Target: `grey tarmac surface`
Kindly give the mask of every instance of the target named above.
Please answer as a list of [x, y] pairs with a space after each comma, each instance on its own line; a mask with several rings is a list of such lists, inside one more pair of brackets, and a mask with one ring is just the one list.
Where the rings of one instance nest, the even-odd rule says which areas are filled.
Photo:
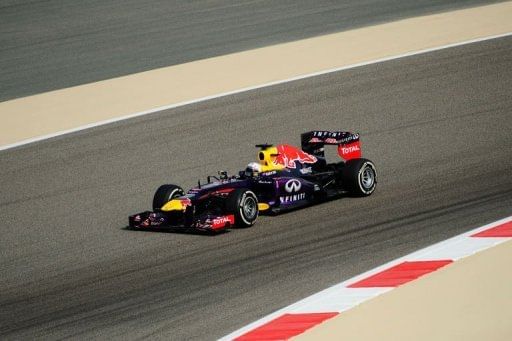
[[[212, 339], [224, 335], [264, 315], [329, 286], [415, 250], [512, 213], [512, 57], [512, 38], [504, 38], [353, 69], [213, 100], [0, 152], [0, 275], [0, 339], [51, 338], [131, 338]], [[311, 129], [344, 129], [362, 133], [364, 154], [375, 162], [379, 171], [378, 189], [369, 199], [346, 198], [275, 217], [261, 217], [251, 229], [237, 229], [215, 237], [187, 234], [129, 231], [124, 228], [129, 214], [149, 208], [153, 192], [160, 183], [173, 182], [187, 187], [222, 168], [234, 173], [256, 158], [255, 143], [299, 143], [299, 133]]]
[[359, 0], [331, 1], [327, 0], [275, 1], [238, 1], [218, 0], [208, 1], [120, 0], [104, 1], [100, 0], [84, 1], [55, 0], [45, 1], [18, 0], [5, 0], [0, 3], [0, 101], [72, 86], [224, 54], [390, 21], [408, 17], [497, 2], [485, 0]]

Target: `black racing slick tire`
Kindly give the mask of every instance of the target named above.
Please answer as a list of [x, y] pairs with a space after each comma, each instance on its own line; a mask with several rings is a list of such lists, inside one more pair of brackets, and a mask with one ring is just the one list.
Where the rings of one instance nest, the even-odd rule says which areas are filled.
[[160, 186], [157, 190], [154, 195], [153, 202], [152, 206], [154, 211], [160, 210], [167, 202], [174, 198], [184, 195], [184, 192], [182, 188], [176, 185], [170, 184], [166, 184]]
[[359, 159], [354, 159], [347, 161], [341, 171], [342, 173], [343, 184], [345, 189], [348, 190], [351, 195], [356, 196], [370, 196], [375, 190], [377, 182], [377, 177], [376, 168], [372, 161], [361, 158]]
[[234, 215], [235, 219], [235, 227], [248, 227], [252, 226], [255, 222], [257, 218], [259, 213], [258, 206], [258, 201], [257, 197], [254, 192], [247, 189], [236, 189], [232, 192], [230, 194], [226, 202], [226, 208], [227, 212]]

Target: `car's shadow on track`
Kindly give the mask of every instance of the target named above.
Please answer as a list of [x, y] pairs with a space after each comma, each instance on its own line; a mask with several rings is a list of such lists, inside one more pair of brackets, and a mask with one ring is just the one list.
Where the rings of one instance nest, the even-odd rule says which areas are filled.
[[180, 234], [197, 235], [208, 236], [212, 237], [225, 234], [230, 233], [232, 229], [240, 229], [236, 228], [227, 229], [217, 232], [201, 231], [196, 229], [186, 228], [146, 228], [142, 229], [132, 228], [129, 226], [123, 226], [122, 230], [134, 232], [145, 233], [165, 233]]

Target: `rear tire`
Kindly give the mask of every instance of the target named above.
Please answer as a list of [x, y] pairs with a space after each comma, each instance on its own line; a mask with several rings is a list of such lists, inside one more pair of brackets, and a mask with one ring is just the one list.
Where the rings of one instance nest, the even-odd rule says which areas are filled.
[[181, 196], [185, 194], [182, 188], [176, 185], [170, 184], [161, 185], [157, 190], [154, 195], [153, 202], [152, 206], [154, 211], [160, 210], [164, 205], [172, 199]]
[[377, 180], [376, 168], [372, 161], [362, 158], [360, 159], [353, 159], [346, 162], [345, 165], [341, 171], [342, 172], [343, 186], [349, 191], [351, 195], [358, 196], [369, 196], [375, 191]]
[[248, 227], [252, 226], [255, 222], [258, 216], [259, 211], [258, 208], [258, 201], [257, 197], [254, 192], [247, 189], [235, 189], [227, 199], [226, 204], [226, 208], [228, 213], [234, 215], [235, 219], [235, 226], [240, 227]]

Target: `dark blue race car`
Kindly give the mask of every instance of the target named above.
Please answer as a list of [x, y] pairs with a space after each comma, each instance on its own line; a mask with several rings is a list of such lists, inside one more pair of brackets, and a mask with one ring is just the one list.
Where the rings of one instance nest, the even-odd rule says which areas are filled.
[[[255, 223], [260, 213], [276, 214], [282, 211], [294, 209], [321, 202], [347, 194], [354, 196], [369, 196], [375, 191], [377, 180], [375, 165], [369, 160], [361, 158], [361, 148], [359, 134], [340, 131], [311, 131], [301, 135], [301, 148], [285, 144], [275, 146], [267, 144], [257, 145], [259, 162], [250, 162], [246, 169], [233, 176], [228, 176], [226, 172], [219, 172], [217, 176], [207, 176], [207, 183], [198, 185], [185, 193], [180, 186], [169, 184], [158, 187], [153, 199], [153, 210], [136, 214], [129, 217], [129, 227], [138, 229], [173, 228], [217, 232], [232, 227], [250, 227]], [[344, 160], [334, 163], [326, 163], [324, 145], [337, 145], [338, 155]]]

